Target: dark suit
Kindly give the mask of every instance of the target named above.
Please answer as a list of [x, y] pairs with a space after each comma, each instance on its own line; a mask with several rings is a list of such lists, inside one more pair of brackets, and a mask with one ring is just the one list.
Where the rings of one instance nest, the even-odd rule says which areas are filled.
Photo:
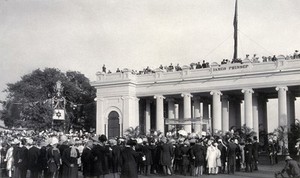
[[28, 151], [28, 168], [30, 171], [30, 178], [36, 178], [38, 177], [39, 167], [38, 156], [39, 158], [40, 149], [34, 146], [32, 146]]
[[20, 171], [18, 162], [19, 158], [19, 151], [22, 149], [18, 146], [15, 146], [13, 150], [13, 155], [14, 163], [13, 161], [14, 169], [13, 178], [19, 178], [20, 176]]
[[252, 145], [253, 147], [251, 148], [253, 148], [252, 152], [253, 156], [254, 168], [254, 170], [258, 170], [258, 156], [259, 158], [258, 152], [259, 148], [259, 144], [256, 140]]
[[226, 164], [227, 151], [227, 147], [224, 145], [220, 143], [219, 145], [218, 143], [218, 149], [219, 149], [221, 153], [221, 158], [220, 156], [221, 160], [221, 172], [223, 173], [225, 172]]
[[137, 169], [137, 165], [136, 160], [138, 156], [138, 152], [137, 154], [131, 147], [125, 147], [123, 151], [122, 149], [121, 156], [121, 173], [120, 178], [138, 178]]
[[244, 148], [245, 159], [246, 167], [246, 172], [250, 172], [248, 171], [252, 172], [253, 171], [252, 162], [252, 157], [253, 153], [252, 152], [253, 148], [252, 144], [246, 144]]
[[92, 171], [94, 158], [92, 152], [93, 151], [89, 148], [88, 147], [84, 148], [84, 149], [82, 153], [81, 160], [83, 168], [83, 176], [86, 177], [92, 177]]
[[173, 152], [173, 145], [169, 143], [164, 143], [161, 145], [160, 162], [160, 163], [163, 167], [164, 172], [167, 176], [167, 173], [168, 175], [167, 168], [171, 171], [171, 173], [173, 172], [171, 168]]
[[78, 167], [77, 160], [80, 156], [79, 152], [76, 148], [77, 156], [78, 157], [71, 157], [71, 147], [66, 149], [65, 149], [63, 153], [61, 159], [62, 157], [63, 175], [62, 173], [63, 178], [78, 178]]
[[26, 178], [27, 170], [28, 166], [27, 168], [28, 164], [27, 166], [28, 161], [27, 163], [28, 159], [28, 149], [24, 146], [22, 147], [21, 147], [18, 153], [18, 159], [17, 163], [20, 170], [20, 178]]
[[100, 177], [98, 176], [104, 175], [109, 173], [108, 170], [108, 166], [105, 158], [108, 153], [109, 155], [109, 150], [104, 146], [102, 146], [97, 144], [93, 146], [92, 151], [93, 156], [95, 159], [94, 158], [93, 171], [93, 176]]
[[228, 164], [227, 168], [228, 170], [228, 174], [233, 173], [234, 175], [235, 171], [236, 155], [237, 145], [235, 143], [229, 142], [228, 147], [227, 145], [228, 151], [227, 149]]

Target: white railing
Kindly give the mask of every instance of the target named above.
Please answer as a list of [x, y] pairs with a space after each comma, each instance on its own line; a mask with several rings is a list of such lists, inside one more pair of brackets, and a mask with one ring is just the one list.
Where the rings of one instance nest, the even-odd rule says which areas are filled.
[[107, 74], [99, 72], [96, 75], [98, 80], [94, 83], [104, 83], [118, 81], [126, 81], [131, 80], [138, 84], [148, 83], [163, 82], [177, 81], [196, 78], [198, 79], [205, 78], [209, 78], [221, 76], [240, 75], [251, 74], [276, 71], [295, 70], [300, 70], [300, 59], [292, 59], [286, 60], [282, 58], [274, 62], [273, 61], [269, 62], [251, 63], [250, 61], [242, 63], [223, 64], [221, 65], [214, 63], [208, 68], [194, 69], [188, 69], [187, 67], [180, 71], [167, 72], [159, 69], [155, 70], [155, 73], [141, 74], [137, 75], [132, 73], [129, 69], [126, 69], [122, 72]]

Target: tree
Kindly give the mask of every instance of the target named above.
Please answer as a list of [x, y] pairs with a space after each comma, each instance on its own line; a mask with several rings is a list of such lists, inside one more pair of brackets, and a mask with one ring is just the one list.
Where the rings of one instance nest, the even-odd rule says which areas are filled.
[[94, 99], [96, 96], [96, 90], [89, 84], [89, 79], [79, 72], [71, 71], [64, 73], [57, 69], [53, 68], [46, 68], [43, 70], [37, 69], [30, 73], [21, 77], [21, 80], [15, 83], [11, 83], [7, 84], [7, 88], [5, 91], [9, 94], [5, 102], [2, 118], [8, 127], [18, 127], [20, 126], [33, 129], [41, 129], [50, 128], [52, 123], [53, 109], [51, 99], [55, 96], [56, 92], [54, 87], [59, 79], [62, 83], [63, 88], [64, 87], [62, 95], [66, 98], [66, 123], [67, 127], [71, 127], [84, 128], [88, 131], [91, 127], [95, 127], [95, 104]]

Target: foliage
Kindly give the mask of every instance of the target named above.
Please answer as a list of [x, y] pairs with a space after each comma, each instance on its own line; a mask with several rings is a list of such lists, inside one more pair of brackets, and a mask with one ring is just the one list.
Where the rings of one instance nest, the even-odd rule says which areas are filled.
[[39, 103], [35, 103], [37, 104], [31, 104], [25, 105], [21, 113], [21, 119], [16, 121], [16, 124], [19, 126], [26, 126], [26, 128], [40, 128], [38, 129], [43, 130], [47, 129], [51, 127], [52, 121], [53, 109], [48, 105], [50, 104]]
[[244, 124], [241, 128], [236, 130], [233, 134], [233, 136], [239, 139], [241, 141], [239, 142], [244, 142], [249, 138], [254, 138], [252, 137], [256, 135], [256, 133], [253, 129], [249, 127]]
[[140, 127], [138, 126], [134, 128], [133, 127], [129, 127], [129, 128], [125, 130], [125, 135], [124, 133], [125, 137], [130, 138], [138, 138], [140, 135]]
[[287, 145], [288, 141], [287, 138], [288, 140], [288, 135], [287, 126], [279, 126], [279, 127], [275, 129], [272, 133], [269, 133], [269, 137], [271, 137], [268, 139], [272, 139], [271, 138], [276, 141], [277, 141], [282, 144], [278, 144], [280, 145], [280, 149], [282, 153], [282, 154], [286, 154], [288, 153], [288, 149]]
[[5, 102], [4, 100], [4, 110], [1, 119], [3, 119], [7, 127], [20, 127], [18, 126], [34, 129], [42, 129], [51, 127], [53, 111], [51, 104], [51, 99], [55, 96], [56, 92], [54, 87], [59, 79], [62, 82], [63, 90], [62, 96], [66, 98], [66, 125], [70, 127], [78, 127], [88, 129], [95, 126], [95, 104], [94, 99], [96, 96], [96, 91], [90, 84], [88, 79], [80, 72], [70, 71], [64, 73], [57, 69], [53, 68], [46, 68], [43, 70], [37, 69], [30, 73], [21, 77], [21, 80], [14, 83], [7, 84], [7, 89], [4, 91], [9, 94]]
[[288, 146], [290, 154], [295, 155], [297, 152], [297, 148], [296, 150], [295, 146], [297, 142], [297, 138], [298, 140], [300, 137], [300, 122], [299, 120], [295, 120], [297, 121], [293, 124], [291, 126], [290, 130], [288, 134]]
[[246, 138], [251, 138], [252, 137], [256, 134], [252, 128], [248, 127], [245, 125], [244, 124], [241, 128], [241, 130], [240, 134], [241, 138], [248, 139]]

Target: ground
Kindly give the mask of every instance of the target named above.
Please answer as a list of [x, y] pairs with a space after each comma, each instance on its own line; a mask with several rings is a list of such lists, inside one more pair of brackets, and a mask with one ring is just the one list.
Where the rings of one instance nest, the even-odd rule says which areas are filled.
[[[203, 175], [199, 177], [204, 178], [274, 178], [274, 173], [281, 170], [284, 166], [284, 162], [282, 161], [281, 161], [276, 165], [272, 165], [274, 166], [268, 165], [260, 165], [258, 171], [255, 171], [251, 173], [241, 172], [236, 172], [234, 175], [230, 174], [231, 175], [227, 174], [209, 175]], [[188, 176], [176, 175], [168, 176], [154, 175], [152, 174], [148, 176], [139, 175], [139, 178], [157, 178], [161, 177], [184, 178], [193, 178], [192, 176]], [[108, 174], [110, 175], [105, 176], [105, 178], [114, 178], [112, 174]], [[82, 178], [81, 172], [79, 172], [79, 178]], [[8, 178], [3, 175], [0, 175], [0, 177], [6, 178]], [[29, 174], [27, 177], [29, 178]]]
[[[249, 173], [247, 172], [237, 172], [233, 175], [234, 174], [227, 174], [209, 175], [205, 175], [199, 176], [202, 178], [274, 178], [274, 173], [282, 170], [284, 166], [285, 163], [284, 163], [283, 159], [280, 159], [279, 163], [275, 165], [269, 165], [268, 161], [269, 160], [265, 157], [259, 160], [261, 164], [259, 165], [258, 169], [260, 170]], [[152, 174], [148, 176], [140, 175], [139, 174], [139, 178], [157, 178], [161, 177], [180, 178], [193, 178], [192, 176], [188, 176], [178, 175], [167, 176], [157, 175]], [[115, 177], [111, 174], [107, 175], [106, 174], [105, 178], [113, 178]], [[79, 178], [82, 178], [82, 172], [79, 172]], [[8, 178], [3, 175], [0, 174], [0, 177], [6, 178]], [[27, 177], [29, 178], [29, 174], [27, 174]]]

